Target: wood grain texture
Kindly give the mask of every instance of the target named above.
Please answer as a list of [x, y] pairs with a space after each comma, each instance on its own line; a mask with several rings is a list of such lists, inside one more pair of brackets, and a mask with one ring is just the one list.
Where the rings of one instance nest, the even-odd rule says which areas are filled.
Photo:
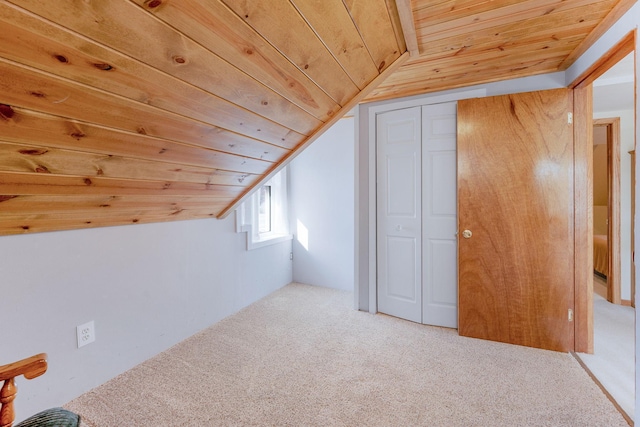
[[579, 11], [579, 17], [595, 8], [608, 11], [616, 1], [612, 0], [605, 2], [598, 0], [576, 0], [568, 2], [559, 2], [555, 0], [528, 0], [517, 2], [506, 2], [511, 4], [502, 4], [499, 8], [484, 2], [478, 3], [476, 7], [471, 7], [464, 10], [455, 9], [450, 13], [446, 13], [440, 16], [443, 22], [437, 23], [427, 18], [416, 25], [419, 40], [435, 40], [463, 34], [473, 33], [489, 29], [507, 22], [514, 23], [516, 22], [526, 24], [529, 20], [545, 16], [552, 17], [564, 11], [571, 10], [574, 15]]
[[396, 42], [400, 53], [408, 51], [408, 48], [406, 44], [404, 33], [400, 16], [399, 15], [400, 11], [396, 2], [396, 0], [385, 0], [393, 29], [396, 38]]
[[267, 120], [256, 120], [251, 116], [236, 115], [233, 111], [221, 110], [215, 111], [217, 119], [226, 122], [224, 126], [215, 126], [198, 121], [145, 104], [127, 99], [46, 73], [8, 60], [0, 59], [0, 72], [3, 76], [0, 85], [3, 103], [99, 124], [110, 127], [190, 143], [211, 135], [233, 132], [284, 147], [293, 147], [303, 140], [304, 136]]
[[414, 18], [410, 0], [395, 0], [400, 20], [406, 47], [412, 57], [419, 55], [419, 48], [416, 31]]
[[482, 83], [488, 83], [502, 80], [563, 70], [578, 57], [571, 57], [572, 53], [591, 45], [591, 38], [587, 39], [607, 17], [619, 16], [619, 12], [612, 12], [621, 1], [617, 0], [509, 0], [497, 2], [482, 2], [467, 0], [446, 0], [442, 1], [416, 0], [411, 3], [420, 55], [414, 58], [370, 94], [364, 101], [375, 101], [452, 89]]
[[620, 242], [621, 238], [620, 233], [621, 212], [620, 201], [620, 186], [621, 182], [620, 171], [620, 118], [593, 119], [593, 126], [605, 126], [607, 137], [607, 190], [608, 198], [607, 202], [608, 210], [607, 222], [608, 224], [608, 263], [607, 286], [607, 300], [614, 304], [621, 304], [621, 251]]
[[[165, 1], [155, 8], [152, 2], [141, 0], [133, 0], [138, 4], [175, 28], [197, 41], [205, 47], [231, 64], [247, 73], [266, 86], [271, 88], [295, 105], [308, 112], [321, 121], [325, 121], [339, 110], [339, 106], [305, 74], [278, 53], [275, 47], [271, 45], [227, 7], [218, 0], [197, 1], [193, 0], [175, 1]], [[296, 116], [290, 107], [287, 114], [280, 117], [288, 119], [285, 125], [297, 126], [310, 120]]]
[[0, 216], [4, 219], [0, 223], [0, 234], [11, 234], [117, 225], [193, 219], [214, 217], [229, 202], [225, 197], [205, 196], [169, 196], [161, 195], [122, 195], [118, 196], [104, 195], [66, 195], [56, 196], [40, 195], [0, 196]]
[[[240, 157], [236, 162], [235, 173], [217, 169], [214, 161], [208, 168], [189, 166], [135, 159], [112, 155], [88, 153], [4, 142], [0, 140], [0, 161], [3, 165], [3, 170], [13, 172], [34, 173], [79, 176], [89, 177], [93, 176], [97, 177], [170, 181], [215, 184], [235, 185], [248, 184], [253, 176], [260, 175], [273, 166], [269, 163], [256, 161], [250, 162]], [[231, 163], [224, 155], [219, 158], [220, 165], [227, 165]]]
[[23, 376], [28, 379], [33, 379], [45, 373], [47, 369], [47, 356], [45, 353], [41, 353], [6, 365], [0, 366], [0, 381], [2, 381], [20, 376]]
[[0, 366], [0, 382], [4, 382], [0, 390], [0, 426], [5, 427], [11, 427], [15, 418], [15, 413], [13, 403], [15, 399], [17, 392], [14, 379], [19, 376], [23, 376], [28, 379], [33, 379], [45, 373], [47, 369], [46, 354], [42, 353], [7, 365]]
[[[203, 121], [215, 125], [225, 127], [223, 119], [228, 118], [228, 114], [220, 115], [220, 111], [236, 111], [239, 116], [251, 117], [243, 108], [129, 57], [114, 51], [43, 19], [10, 5], [0, 3], [0, 21], [5, 29], [0, 35], [0, 56], [141, 102]], [[278, 117], [282, 125], [303, 134], [307, 134], [317, 127], [321, 122], [292, 103]], [[338, 107], [334, 104], [326, 105], [323, 115]], [[29, 47], [38, 46], [37, 51]]]
[[473, 237], [459, 240], [459, 331], [461, 335], [560, 351], [573, 350], [574, 328], [568, 317], [569, 308], [573, 310], [574, 218], [573, 126], [568, 123], [568, 113], [573, 112], [573, 95], [567, 89], [458, 101], [458, 196], [459, 230], [472, 230]]
[[45, 2], [26, 0], [11, 0], [12, 3], [129, 56], [192, 84], [232, 103], [277, 122], [278, 118], [273, 115], [285, 115], [278, 106], [287, 106], [289, 102], [268, 88], [183, 34], [164, 23], [129, 1], [121, 0], [105, 2], [78, 2], [71, 0], [61, 0], [53, 7]]
[[31, 144], [41, 147], [53, 147], [100, 154], [115, 155], [180, 164], [209, 167], [222, 152], [249, 158], [275, 162], [283, 157], [289, 150], [269, 144], [245, 138], [238, 134], [220, 133], [212, 138], [202, 141], [203, 146], [186, 144], [150, 136], [145, 134], [122, 131], [72, 119], [63, 118], [26, 109], [0, 104], [0, 128], [2, 132], [2, 139], [11, 142]]
[[15, 412], [13, 404], [17, 393], [14, 378], [10, 378], [5, 381], [0, 389], [0, 427], [12, 427], [15, 416]]
[[[286, 156], [284, 162], [273, 168], [270, 172], [263, 176], [256, 185], [259, 186], [265, 183], [306, 148], [318, 138], [328, 129], [341, 118], [337, 116], [327, 122], [312, 135], [302, 144]], [[363, 90], [348, 103], [343, 110], [348, 112], [355, 108], [368, 94], [407, 60], [410, 54], [407, 51], [390, 66], [386, 69]], [[250, 191], [247, 191], [238, 198], [220, 213], [219, 218], [223, 218], [230, 214], [235, 209], [250, 195]]]
[[101, 215], [88, 211], [78, 215], [74, 215], [70, 213], [60, 214], [51, 214], [7, 216], [0, 224], [0, 235], [8, 235], [55, 231], [126, 225], [139, 225], [151, 223], [166, 222], [182, 220], [209, 219], [216, 217], [217, 206], [215, 206], [210, 210], [206, 209], [201, 211], [181, 210], [163, 210], [156, 208], [149, 210], [141, 209], [131, 212], [108, 211]]
[[4, 196], [25, 195], [137, 195], [164, 196], [214, 196], [226, 198], [234, 198], [243, 191], [243, 186], [225, 186], [210, 184], [152, 181], [113, 179], [101, 177], [81, 177], [63, 176], [48, 174], [31, 174], [0, 172], [0, 194]]
[[592, 354], [594, 350], [593, 311], [593, 127], [592, 123], [593, 111], [593, 92], [591, 84], [574, 89], [574, 165], [575, 209], [574, 222], [575, 232], [574, 254], [575, 276], [575, 301], [574, 305], [575, 337], [575, 351]]
[[569, 87], [573, 88], [588, 85], [592, 83], [614, 65], [635, 49], [635, 31], [631, 31], [597, 60], [572, 82]]
[[363, 89], [378, 73], [378, 67], [370, 55], [366, 45], [348, 10], [342, 0], [311, 1], [305, 0], [291, 0], [293, 5], [321, 40], [325, 40], [328, 49], [333, 55], [358, 88]]
[[[202, 213], [199, 206], [183, 210], [179, 217], [226, 216], [257, 187], [279, 170], [361, 100], [387, 99], [555, 71], [568, 63], [629, 6], [631, 0], [538, 0], [487, 2], [468, 0], [397, 0], [344, 0], [138, 0], [80, 1], [0, 0], [0, 176], [11, 180], [1, 183], [15, 202], [16, 197], [69, 197], [98, 217], [89, 221], [68, 203], [56, 222], [44, 204], [41, 217], [25, 230], [17, 212], [0, 217], [0, 226], [7, 234], [93, 226], [169, 220], [167, 206], [178, 196], [201, 197], [204, 185], [215, 186], [220, 193]], [[158, 198], [158, 202], [134, 217], [129, 207], [108, 220], [77, 198], [135, 195]], [[399, 11], [403, 12], [413, 58], [408, 57]], [[77, 184], [86, 179], [101, 183], [85, 188]], [[167, 183], [176, 193], [158, 188]]]
[[354, 0], [343, 0], [350, 12], [353, 19], [362, 35], [364, 42], [379, 72], [381, 72], [392, 65], [405, 50], [401, 51], [396, 39], [389, 36], [393, 31], [393, 22], [390, 18], [388, 9], [384, 0], [368, 0], [365, 2]]
[[567, 57], [560, 67], [560, 69], [566, 69], [578, 58], [583, 54], [621, 17], [636, 3], [636, 0], [619, 0], [608, 12], [604, 19], [600, 20], [595, 27]]
[[[332, 97], [339, 105], [343, 105], [359, 91], [357, 85], [352, 81], [336, 59], [326, 48], [313, 30], [290, 2], [278, 1], [269, 3], [258, 0], [233, 1], [223, 0], [225, 4], [273, 45], [277, 46], [284, 56], [309, 76], [312, 80], [325, 89], [326, 93]], [[280, 28], [288, 28], [288, 32], [283, 32]], [[276, 21], [279, 25], [273, 25]]]

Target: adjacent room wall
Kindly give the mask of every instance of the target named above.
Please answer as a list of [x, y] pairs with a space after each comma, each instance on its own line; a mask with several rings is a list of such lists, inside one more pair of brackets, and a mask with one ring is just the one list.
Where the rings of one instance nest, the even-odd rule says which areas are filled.
[[[46, 408], [62, 404], [291, 282], [290, 241], [250, 251], [246, 251], [246, 233], [235, 233], [234, 214], [224, 220], [197, 220], [0, 237], [0, 318], [3, 326], [0, 347], [0, 364], [5, 364], [42, 352], [49, 354], [49, 370], [45, 375], [30, 381], [20, 378], [16, 408], [18, 421]], [[96, 341], [78, 350], [76, 343], [76, 325], [95, 320]]]
[[354, 158], [355, 141], [353, 117], [341, 119], [290, 164], [291, 229], [294, 234], [293, 251], [293, 280], [297, 282], [352, 291], [354, 286]]

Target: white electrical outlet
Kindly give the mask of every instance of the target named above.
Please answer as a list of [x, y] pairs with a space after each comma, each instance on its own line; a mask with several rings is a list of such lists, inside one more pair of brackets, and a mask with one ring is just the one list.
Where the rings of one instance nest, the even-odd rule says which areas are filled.
[[95, 330], [94, 321], [90, 321], [90, 322], [77, 326], [77, 342], [78, 348], [80, 348], [95, 341]]

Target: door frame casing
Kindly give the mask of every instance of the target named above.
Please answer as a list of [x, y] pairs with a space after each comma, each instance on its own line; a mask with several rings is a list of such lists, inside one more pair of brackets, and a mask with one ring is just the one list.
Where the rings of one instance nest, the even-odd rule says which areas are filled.
[[588, 68], [574, 79], [567, 87], [574, 90], [574, 157], [576, 198], [575, 227], [575, 304], [574, 311], [575, 331], [575, 352], [594, 353], [593, 310], [593, 208], [592, 204], [593, 198], [593, 152], [592, 83], [614, 65], [635, 49], [636, 29], [627, 33]]
[[[416, 97], [401, 101], [383, 101], [379, 103], [361, 104], [356, 111], [357, 125], [356, 131], [355, 176], [355, 262], [354, 309], [367, 311], [373, 314], [377, 313], [377, 302], [376, 205], [376, 116], [379, 112], [480, 97], [499, 95], [513, 92], [508, 90], [487, 94], [487, 88], [430, 96]], [[593, 254], [589, 243], [593, 238], [591, 193], [593, 150], [586, 141], [592, 144], [592, 87], [588, 84], [580, 87], [574, 87], [574, 142], [575, 146], [574, 175], [575, 202], [574, 233], [575, 278], [574, 287], [574, 320], [575, 324], [574, 345], [575, 351], [593, 353], [593, 346], [592, 284], [594, 275], [586, 273], [593, 271]], [[558, 87], [527, 88], [523, 91], [554, 89]], [[581, 204], [585, 204], [583, 209], [577, 209]]]
[[593, 119], [593, 126], [606, 127], [607, 131], [607, 156], [608, 198], [608, 223], [607, 227], [608, 231], [608, 264], [607, 287], [607, 300], [615, 304], [621, 304], [621, 253], [620, 234], [621, 230], [620, 226], [621, 216], [620, 193], [620, 118], [618, 117]]

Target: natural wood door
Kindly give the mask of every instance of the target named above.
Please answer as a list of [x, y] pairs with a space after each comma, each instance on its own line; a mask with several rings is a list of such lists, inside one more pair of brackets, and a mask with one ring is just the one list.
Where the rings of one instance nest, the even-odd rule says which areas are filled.
[[[574, 203], [573, 164], [573, 129], [569, 115], [573, 109], [571, 91], [565, 89], [459, 101], [458, 106], [458, 192], [459, 238], [459, 331], [460, 335], [560, 351], [573, 350], [573, 324], [570, 320], [574, 298], [574, 250], [573, 227]], [[468, 238], [463, 237], [463, 230], [468, 230], [473, 234]]]

